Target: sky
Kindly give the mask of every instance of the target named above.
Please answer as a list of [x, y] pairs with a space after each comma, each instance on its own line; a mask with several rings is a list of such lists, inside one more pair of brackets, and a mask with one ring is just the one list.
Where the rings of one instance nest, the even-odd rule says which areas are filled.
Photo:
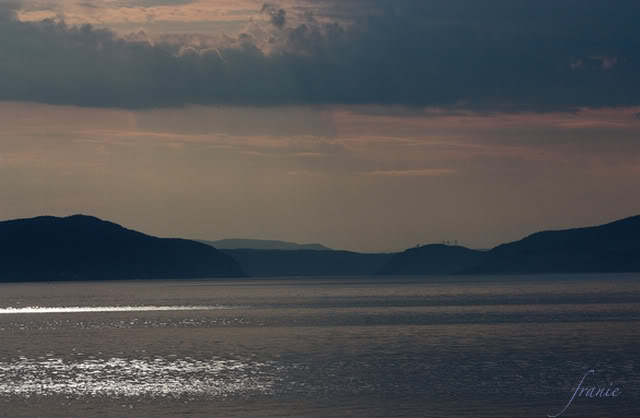
[[0, 219], [85, 213], [154, 235], [199, 239], [252, 238], [322, 243], [334, 248], [364, 251], [391, 251], [446, 240], [475, 248], [489, 248], [540, 230], [593, 225], [640, 213], [640, 41], [638, 1], [562, 0], [287, 0], [276, 2], [241, 0], [0, 0]]

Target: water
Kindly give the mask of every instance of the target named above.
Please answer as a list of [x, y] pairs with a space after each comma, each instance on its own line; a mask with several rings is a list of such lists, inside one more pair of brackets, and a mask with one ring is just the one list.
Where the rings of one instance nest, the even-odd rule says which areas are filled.
[[17, 417], [189, 416], [294, 417], [542, 417], [560, 412], [587, 371], [596, 372], [585, 379], [585, 386], [620, 388], [621, 396], [604, 398], [577, 397], [561, 416], [602, 417], [637, 417], [640, 410], [640, 275], [592, 275], [584, 276], [462, 277], [399, 279], [330, 279], [231, 281], [116, 282], [0, 285], [0, 416]]

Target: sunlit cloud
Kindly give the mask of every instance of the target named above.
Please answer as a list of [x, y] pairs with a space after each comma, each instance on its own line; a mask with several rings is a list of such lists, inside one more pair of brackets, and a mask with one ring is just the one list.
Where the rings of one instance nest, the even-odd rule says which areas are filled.
[[144, 26], [153, 22], [175, 23], [220, 22], [240, 22], [245, 23], [258, 16], [261, 2], [252, 0], [218, 0], [214, 1], [206, 0], [180, 1], [150, 1], [146, 2], [134, 1], [103, 0], [95, 2], [91, 2], [83, 0], [24, 0], [24, 5], [19, 14], [19, 18], [24, 21], [39, 21], [43, 19], [62, 17], [70, 24], [90, 24], [109, 27], [121, 27], [132, 25]]

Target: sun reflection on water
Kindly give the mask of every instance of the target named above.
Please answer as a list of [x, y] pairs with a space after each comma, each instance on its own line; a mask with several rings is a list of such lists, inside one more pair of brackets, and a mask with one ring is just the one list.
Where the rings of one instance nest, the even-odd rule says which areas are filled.
[[236, 359], [212, 358], [208, 360], [197, 360], [189, 357], [177, 359], [167, 359], [163, 357], [132, 359], [113, 357], [104, 359], [90, 358], [77, 361], [66, 361], [60, 358], [52, 357], [36, 359], [22, 356], [8, 361], [0, 361], [0, 396], [20, 396], [25, 397], [58, 395], [80, 397], [88, 396], [127, 397], [142, 397], [220, 396], [270, 394], [277, 378], [274, 373], [279, 367], [269, 362], [260, 362], [249, 359], [240, 360]]
[[241, 307], [228, 305], [204, 305], [202, 306], [80, 306], [58, 307], [43, 307], [37, 306], [0, 308], [0, 314], [29, 314], [62, 313], [80, 313], [89, 312], [93, 313], [124, 312], [145, 312], [168, 311], [191, 311], [214, 310], [221, 310], [236, 309]]

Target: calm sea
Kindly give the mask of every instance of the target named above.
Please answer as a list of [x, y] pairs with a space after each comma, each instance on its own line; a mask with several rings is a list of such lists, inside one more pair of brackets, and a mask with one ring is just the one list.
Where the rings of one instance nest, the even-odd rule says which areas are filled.
[[0, 285], [0, 416], [23, 417], [182, 417], [544, 417], [557, 414], [564, 408], [586, 373], [581, 387], [619, 389], [616, 397], [576, 396], [561, 417], [640, 417], [640, 275], [589, 275], [585, 276], [535, 276], [357, 279], [327, 279], [240, 281], [121, 282]]

